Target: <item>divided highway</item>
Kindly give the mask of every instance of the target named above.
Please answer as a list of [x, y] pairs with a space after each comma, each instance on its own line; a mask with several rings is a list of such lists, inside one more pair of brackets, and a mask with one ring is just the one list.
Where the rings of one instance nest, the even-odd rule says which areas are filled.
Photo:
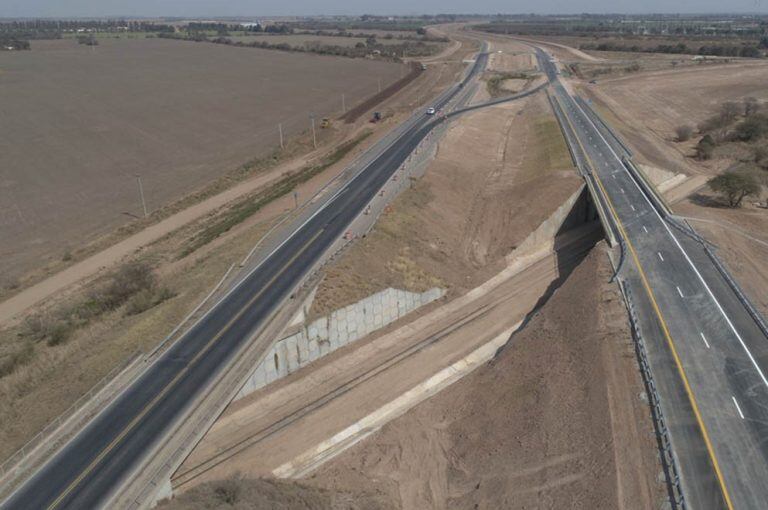
[[568, 125], [578, 140], [574, 149], [588, 164], [619, 235], [625, 242], [625, 259], [623, 275], [640, 314], [640, 328], [650, 354], [650, 363], [677, 460], [686, 507], [700, 509], [723, 508], [754, 509], [768, 507], [768, 340], [699, 243], [663, 218], [656, 206], [621, 160], [620, 148], [605, 127], [595, 121], [561, 84], [555, 66], [547, 54], [538, 49], [540, 64], [545, 68]]
[[[91, 509], [103, 506], [129, 473], [144, 462], [152, 446], [163, 440], [222, 369], [229, 364], [287, 296], [368, 203], [439, 120], [421, 113], [404, 133], [297, 230], [166, 352], [137, 380], [0, 506], [4, 509]], [[440, 109], [456, 96], [485, 66], [487, 55], [482, 51], [464, 80], [442, 95], [433, 106]]]

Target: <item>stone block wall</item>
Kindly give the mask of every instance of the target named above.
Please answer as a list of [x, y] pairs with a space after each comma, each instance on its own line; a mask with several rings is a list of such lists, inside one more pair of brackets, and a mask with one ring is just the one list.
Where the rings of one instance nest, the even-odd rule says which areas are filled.
[[348, 306], [344, 307], [301, 327], [299, 331], [278, 341], [266, 355], [250, 376], [234, 400], [236, 400], [285, 376], [329, 353], [391, 323], [409, 313], [443, 296], [445, 291], [439, 288], [434, 288], [422, 293], [415, 293], [403, 290], [388, 288]]

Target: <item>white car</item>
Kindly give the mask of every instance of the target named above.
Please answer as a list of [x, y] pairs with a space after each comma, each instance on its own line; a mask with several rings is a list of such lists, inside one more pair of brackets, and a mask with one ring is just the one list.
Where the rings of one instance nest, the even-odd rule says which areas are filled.
[[430, 107], [426, 110], [426, 114], [429, 115], [433, 115], [437, 112], [436, 111], [434, 107]]

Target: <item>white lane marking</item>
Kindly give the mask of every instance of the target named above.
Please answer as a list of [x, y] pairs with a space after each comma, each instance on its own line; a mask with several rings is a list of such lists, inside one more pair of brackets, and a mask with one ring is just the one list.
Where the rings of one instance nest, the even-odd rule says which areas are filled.
[[[741, 336], [738, 332], [730, 319], [725, 312], [717, 299], [712, 292], [710, 288], [692, 261], [666, 223], [661, 217], [659, 213], [642, 190], [629, 171], [621, 164], [621, 166], [655, 214], [699, 279], [721, 314], [743, 348], [764, 384], [768, 387], [768, 380]], [[591, 120], [587, 119], [593, 128], [598, 134], [609, 148], [616, 160], [621, 163], [621, 160], [613, 150]], [[577, 103], [577, 107], [586, 118], [586, 114]]]
[[661, 253], [662, 252], [657, 252], [657, 254], [659, 258], [663, 263], [664, 261], [664, 259]]
[[631, 205], [630, 203], [630, 206], [632, 210], [633, 211], [635, 211], [636, 210], [634, 206], [635, 205]]
[[676, 287], [678, 293], [682, 299], [683, 298], [685, 297], [682, 292], [679, 286]]
[[741, 419], [744, 420], [745, 418], [743, 413], [735, 397], [736, 396], [732, 396], [732, 400], [734, 404]]
[[645, 233], [648, 233], [648, 231], [646, 227], [647, 226], [642, 225], [644, 226], [642, 227]]
[[621, 193], [624, 194], [625, 192], [626, 191], [622, 188], [620, 188]]
[[706, 338], [702, 332], [700, 332], [700, 335], [704, 343], [709, 350], [710, 346]]
[[[612, 174], [612, 178], [615, 179], [616, 179], [616, 175], [614, 174]], [[608, 166], [607, 164], [606, 166]]]

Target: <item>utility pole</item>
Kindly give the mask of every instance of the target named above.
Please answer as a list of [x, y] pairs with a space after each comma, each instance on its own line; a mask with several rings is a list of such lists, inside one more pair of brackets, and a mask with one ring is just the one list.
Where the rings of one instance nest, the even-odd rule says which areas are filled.
[[278, 126], [279, 135], [280, 145], [281, 149], [284, 149], [284, 144], [282, 127], [282, 123], [279, 123]]
[[345, 98], [345, 94], [342, 93], [341, 95], [342, 105], [342, 112], [343, 114], [346, 113]]
[[296, 191], [294, 191], [293, 194], [295, 206], [294, 207], [296, 210], [298, 207], [298, 192]]
[[316, 136], [315, 127], [315, 121], [314, 114], [310, 114], [313, 142], [313, 146], [316, 150], [317, 146]]
[[141, 176], [137, 174], [136, 175], [138, 185], [141, 203], [143, 209], [144, 217], [148, 217], [148, 213], [144, 195], [142, 182], [141, 180]]
[[378, 78], [378, 92], [380, 93], [382, 91], [381, 82], [381, 78]]

